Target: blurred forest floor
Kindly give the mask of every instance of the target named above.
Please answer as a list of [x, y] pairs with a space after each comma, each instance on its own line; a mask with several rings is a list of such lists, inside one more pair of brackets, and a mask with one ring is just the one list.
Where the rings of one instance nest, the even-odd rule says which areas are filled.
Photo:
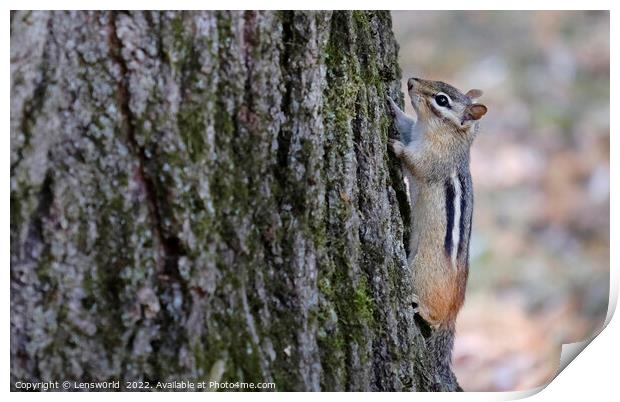
[[[412, 76], [445, 81], [464, 91], [475, 87], [486, 92], [480, 101], [490, 108], [472, 150], [472, 172], [475, 189], [475, 210], [472, 240], [470, 281], [465, 305], [458, 320], [455, 350], [455, 370], [464, 390], [481, 391], [529, 389], [547, 383], [557, 372], [561, 344], [583, 340], [602, 324], [608, 307], [609, 277], [609, 112], [609, 12], [405, 12], [392, 12], [396, 37], [400, 45], [400, 64], [403, 71], [403, 85]], [[407, 98], [408, 112], [414, 114]]]

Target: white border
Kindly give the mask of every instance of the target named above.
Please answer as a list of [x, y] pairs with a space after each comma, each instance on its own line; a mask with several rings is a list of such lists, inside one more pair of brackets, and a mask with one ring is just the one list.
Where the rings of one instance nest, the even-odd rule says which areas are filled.
[[50, 2], [35, 0], [14, 1], [8, 1], [9, 9], [132, 9], [136, 10], [163, 9], [183, 10], [222, 9], [242, 10], [251, 9], [268, 9], [279, 10], [298, 9], [329, 10], [336, 9], [385, 10], [462, 10], [465, 3], [471, 10], [545, 10], [550, 9], [573, 10], [610, 10], [615, 2], [600, 0], [583, 1], [579, 2], [575, 1], [570, 2], [557, 0], [523, 1], [515, 1], [471, 0], [465, 2], [454, 0], [445, 0], [440, 2], [422, 1], [371, 1], [367, 0], [351, 1], [315, 0], [311, 2], [296, 2], [281, 0], [262, 1], [250, 0], [246, 1], [232, 0], [225, 1], [217, 0], [208, 1], [184, 0], [171, 1], [155, 0], [150, 1], [142, 0], [129, 2], [116, 0], [102, 1], [83, 0], [66, 0]]
[[[538, 389], [521, 392], [478, 393], [474, 392], [455, 394], [417, 394], [395, 393], [385, 394], [357, 393], [351, 396], [362, 401], [385, 397], [398, 400], [425, 399], [446, 400], [454, 398], [472, 401], [491, 401], [520, 399], [533, 395], [532, 400], [592, 398], [605, 400], [616, 393], [620, 331], [618, 320], [610, 322], [616, 307], [618, 295], [618, 250], [612, 246], [610, 260], [610, 306], [605, 323], [607, 327], [588, 347], [588, 352], [580, 355], [542, 392]], [[413, 9], [425, 10], [434, 9], [455, 10], [462, 9], [463, 2], [448, 0], [440, 2], [382, 1], [334, 1], [316, 0], [311, 3], [293, 3], [289, 1], [239, 1], [233, 0], [204, 2], [181, 0], [173, 1], [136, 1], [129, 4], [125, 1], [111, 0], [104, 2], [82, 1], [58, 1], [53, 4], [42, 1], [25, 1], [7, 1], [7, 19], [9, 9], [198, 9], [209, 7], [215, 9], [377, 9]], [[618, 19], [610, 1], [591, 0], [587, 2], [543, 1], [528, 2], [526, 9], [611, 9], [611, 72], [617, 65], [617, 29]], [[3, 279], [4, 307], [2, 317], [5, 328], [1, 336], [5, 346], [1, 353], [3, 364], [1, 371], [3, 392], [8, 392], [10, 375], [9, 270], [7, 265]], [[7, 171], [1, 197], [3, 230], [1, 239], [6, 246], [0, 250], [4, 261], [10, 262], [9, 205], [9, 172]], [[512, 10], [524, 6], [523, 1], [479, 1], [471, 0], [466, 3], [472, 9], [489, 9]], [[2, 86], [4, 94], [2, 112], [6, 128], [10, 123], [10, 64], [5, 60]], [[190, 400], [237, 400], [249, 394], [226, 393], [202, 394], [186, 393], [182, 398]], [[170, 394], [160, 392], [144, 394], [130, 393], [117, 393], [114, 398], [124, 400], [148, 399], [149, 401], [170, 400]], [[85, 395], [78, 393], [48, 393], [43, 397], [52, 401], [83, 400]], [[620, 183], [618, 167], [611, 163], [611, 195], [613, 200]], [[258, 401], [291, 397], [285, 393], [253, 393], [250, 397]], [[611, 209], [611, 244], [617, 244], [618, 213]], [[17, 400], [41, 399], [42, 394], [23, 393], [10, 393], [9, 398]], [[618, 94], [618, 82], [611, 73], [611, 110], [615, 110], [614, 94]], [[5, 153], [3, 157], [8, 159], [11, 146], [8, 131], [1, 139]], [[87, 399], [108, 401], [111, 396], [106, 393], [90, 393]], [[1, 44], [6, 58], [10, 53], [10, 35], [6, 34]], [[612, 134], [610, 138], [612, 159], [618, 154], [618, 142]], [[302, 400], [309, 400], [315, 396], [300, 392], [294, 396]], [[610, 129], [617, 126], [618, 114], [611, 114]], [[582, 349], [583, 345], [563, 347], [564, 358], [570, 349]], [[341, 396], [325, 393], [319, 397], [333, 400]], [[10, 24], [5, 24], [5, 30], [10, 32]], [[8, 166], [8, 160], [3, 165]]]

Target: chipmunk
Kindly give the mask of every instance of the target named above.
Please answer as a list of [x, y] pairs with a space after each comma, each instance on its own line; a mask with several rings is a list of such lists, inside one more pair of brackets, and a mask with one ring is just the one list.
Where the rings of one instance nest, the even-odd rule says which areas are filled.
[[408, 89], [413, 107], [417, 115], [417, 121], [403, 112], [388, 95], [390, 108], [400, 135], [400, 140], [389, 139], [389, 147], [402, 162], [409, 182], [412, 210], [412, 222], [408, 262], [413, 272], [414, 300], [417, 304], [416, 312], [428, 323], [432, 330], [427, 342], [437, 356], [440, 376], [453, 376], [450, 368], [456, 317], [463, 304], [469, 267], [469, 245], [472, 221], [473, 201], [473, 190], [470, 172], [470, 148], [479, 128], [479, 121], [487, 112], [486, 106], [473, 102], [482, 95], [482, 91], [473, 89], [464, 94], [446, 83], [415, 78], [409, 78]]

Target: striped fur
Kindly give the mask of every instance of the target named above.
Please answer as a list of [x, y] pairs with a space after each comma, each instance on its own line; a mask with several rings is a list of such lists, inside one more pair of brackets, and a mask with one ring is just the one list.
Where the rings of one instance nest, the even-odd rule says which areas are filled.
[[446, 255], [450, 260], [451, 264], [454, 269], [458, 269], [458, 267], [468, 268], [469, 240], [471, 233], [471, 226], [473, 207], [473, 199], [471, 185], [471, 178], [468, 172], [456, 172], [446, 179], [444, 184], [445, 198], [446, 228], [444, 239], [444, 250]]
[[474, 200], [473, 195], [473, 188], [470, 172], [465, 172], [458, 175], [458, 179], [462, 190], [461, 195], [461, 218], [459, 223], [461, 236], [458, 246], [458, 252], [457, 256], [460, 266], [469, 269], [469, 245], [472, 227], [473, 207]]
[[453, 236], [454, 218], [454, 214], [455, 210], [454, 206], [455, 198], [455, 191], [452, 179], [447, 178], [444, 185], [445, 197], [446, 225], [446, 230], [444, 238], [444, 249], [447, 256], [451, 256], [454, 242]]
[[[471, 90], [465, 95], [455, 88], [442, 82], [410, 78], [408, 84], [411, 103], [417, 115], [416, 121], [405, 115], [395, 102], [389, 101], [402, 142], [392, 139], [388, 145], [396, 157], [402, 160], [410, 184], [416, 184], [410, 190], [412, 210], [409, 262], [412, 269], [413, 278], [412, 289], [420, 316], [429, 323], [433, 331], [428, 343], [438, 362], [439, 371], [446, 382], [452, 381], [453, 377], [450, 367], [456, 317], [464, 302], [469, 266], [469, 244], [471, 232], [473, 205], [473, 191], [469, 166], [469, 150], [478, 130], [478, 122], [488, 111], [484, 105], [473, 103], [473, 98], [480, 96], [481, 90]], [[435, 96], [442, 92], [452, 99], [449, 106], [438, 106]]]

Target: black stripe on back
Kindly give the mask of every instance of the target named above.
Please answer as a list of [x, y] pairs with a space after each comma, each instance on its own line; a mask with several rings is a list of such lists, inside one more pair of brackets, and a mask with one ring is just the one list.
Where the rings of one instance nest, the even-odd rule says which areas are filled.
[[450, 256], [452, 251], [452, 233], [454, 222], [454, 205], [455, 191], [451, 178], [447, 178], [445, 182], [445, 199], [446, 221], [446, 230], [444, 242], [444, 247], [446, 255]]
[[472, 195], [471, 182], [463, 174], [459, 174], [458, 177], [461, 188], [461, 210], [459, 226], [459, 234], [460, 232], [457, 257], [460, 261], [464, 252], [465, 254], [464, 261], [467, 267], [469, 254], [469, 242], [471, 233], [473, 204], [471, 206], [473, 199]]

